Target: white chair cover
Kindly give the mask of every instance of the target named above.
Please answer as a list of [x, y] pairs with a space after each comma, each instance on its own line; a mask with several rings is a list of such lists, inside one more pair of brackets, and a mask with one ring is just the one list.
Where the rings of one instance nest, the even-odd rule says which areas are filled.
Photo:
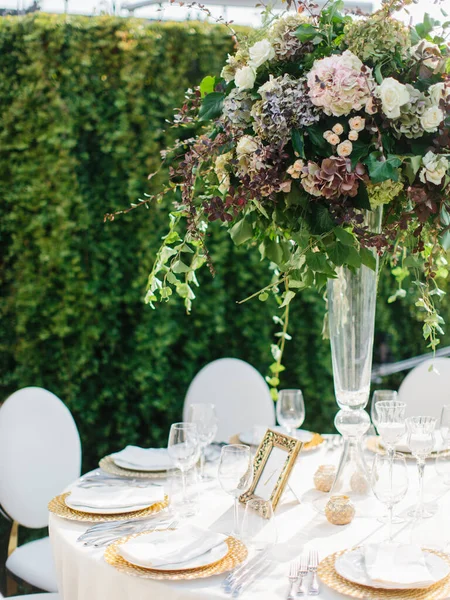
[[10, 517], [26, 527], [33, 528], [45, 527], [48, 522], [48, 502], [80, 475], [81, 463], [81, 446], [78, 431], [70, 411], [55, 395], [48, 391], [37, 387], [28, 387], [13, 393], [0, 408], [0, 503]]
[[183, 411], [183, 419], [188, 420], [188, 407], [194, 403], [215, 403], [218, 420], [218, 430], [215, 441], [228, 442], [231, 436], [250, 429], [255, 425], [264, 425], [268, 427], [275, 425], [275, 414], [274, 403], [270, 395], [269, 389], [264, 379], [256, 369], [249, 364], [241, 360], [233, 358], [223, 358], [212, 362], [201, 369], [190, 384], [185, 400]]
[[[399, 400], [406, 403], [406, 416], [430, 416], [440, 418], [443, 404], [450, 404], [450, 359], [443, 357], [428, 359], [410, 371], [403, 381], [399, 389], [398, 394]], [[434, 367], [431, 371], [429, 367]]]
[[[12, 597], [8, 597], [8, 600], [60, 600], [61, 598], [59, 594], [55, 593], [42, 593], [38, 594], [24, 595]], [[4, 597], [0, 595], [0, 599]]]
[[49, 536], [41, 539], [24, 544], [18, 547], [8, 558], [6, 562], [6, 567], [13, 575], [37, 588], [50, 592], [57, 592], [58, 590], [56, 571], [53, 559], [52, 551]]

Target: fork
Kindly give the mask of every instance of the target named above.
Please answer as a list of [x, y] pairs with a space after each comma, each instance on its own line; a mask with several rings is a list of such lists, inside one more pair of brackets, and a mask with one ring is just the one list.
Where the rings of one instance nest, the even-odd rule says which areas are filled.
[[299, 568], [299, 560], [297, 559], [291, 562], [290, 567], [288, 578], [290, 583], [289, 594], [288, 592], [287, 600], [294, 600], [294, 587], [296, 582], [298, 578]]
[[259, 574], [266, 570], [266, 569], [269, 564], [269, 560], [266, 558], [255, 565], [242, 579], [233, 589], [231, 594], [232, 598], [236, 598], [247, 588], [252, 584]]
[[318, 551], [314, 549], [310, 550], [309, 565], [308, 571], [312, 573], [312, 579], [309, 587], [308, 594], [311, 596], [317, 596], [319, 593], [319, 586], [317, 574], [318, 566]]
[[300, 561], [300, 565], [298, 573], [299, 580], [296, 595], [299, 596], [303, 596], [307, 595], [306, 578], [308, 574], [308, 567], [309, 559], [308, 555], [305, 551], [301, 557]]

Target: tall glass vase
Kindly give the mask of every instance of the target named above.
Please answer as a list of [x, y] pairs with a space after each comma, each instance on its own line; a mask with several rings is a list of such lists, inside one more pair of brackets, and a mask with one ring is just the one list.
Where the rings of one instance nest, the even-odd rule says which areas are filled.
[[[376, 270], [363, 266], [353, 271], [343, 266], [337, 269], [337, 278], [328, 281], [328, 300], [329, 326], [335, 392], [337, 403], [340, 409], [335, 418], [336, 429], [343, 435], [344, 443], [336, 476], [330, 495], [343, 494], [350, 497], [356, 508], [356, 516], [364, 516], [371, 511], [369, 498], [371, 494], [369, 473], [364, 459], [362, 440], [370, 425], [370, 418], [365, 409], [369, 399], [372, 362], [378, 267], [378, 260], [376, 256]], [[365, 223], [372, 232], [379, 232], [381, 223], [381, 209], [373, 212], [367, 211], [365, 215]]]

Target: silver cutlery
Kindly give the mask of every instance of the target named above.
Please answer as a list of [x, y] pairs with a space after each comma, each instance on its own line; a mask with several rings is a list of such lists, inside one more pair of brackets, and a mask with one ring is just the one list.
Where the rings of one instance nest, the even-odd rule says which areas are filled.
[[294, 600], [295, 596], [294, 595], [294, 590], [295, 584], [298, 578], [299, 569], [300, 567], [300, 563], [298, 559], [295, 560], [290, 563], [290, 566], [288, 578], [290, 583], [289, 592], [287, 596], [287, 600]]
[[308, 592], [309, 596], [317, 596], [319, 593], [319, 586], [317, 574], [318, 566], [318, 551], [314, 549], [310, 551], [308, 571], [312, 573], [312, 577]]
[[161, 485], [150, 481], [135, 478], [131, 479], [127, 479], [118, 477], [112, 477], [97, 475], [86, 476], [77, 482], [76, 487], [84, 489], [89, 489], [99, 487], [134, 487], [139, 488], [158, 487]]
[[114, 521], [105, 523], [101, 523], [90, 527], [82, 534], [78, 537], [77, 541], [83, 541], [98, 536], [110, 533], [122, 531], [130, 526], [137, 525], [149, 526], [163, 524], [169, 521], [174, 516], [169, 513], [165, 513], [164, 515], [159, 514], [158, 518], [154, 517], [145, 519], [132, 519], [124, 521]]
[[245, 561], [228, 574], [228, 576], [223, 580], [221, 585], [225, 590], [228, 594], [231, 590], [232, 586], [236, 583], [237, 579], [241, 577], [244, 573], [248, 572], [252, 567], [260, 561], [263, 556], [267, 554], [267, 550], [250, 559]]
[[306, 581], [308, 573], [309, 556], [307, 552], [303, 552], [302, 557], [301, 555], [300, 563], [297, 575], [298, 575], [298, 584], [296, 594], [296, 596], [303, 596], [307, 595], [308, 591], [307, 585]]
[[262, 561], [257, 563], [246, 576], [244, 576], [240, 582], [234, 587], [231, 594], [233, 598], [236, 598], [246, 589], [253, 583], [259, 574], [266, 570], [269, 563], [269, 559], [263, 559]]
[[86, 547], [92, 547], [97, 548], [104, 547], [121, 538], [137, 533], [164, 531], [171, 529], [175, 529], [179, 523], [176, 519], [166, 523], [158, 523], [153, 526], [143, 525], [137, 526], [136, 524], [125, 529], [97, 537], [93, 539], [85, 541], [83, 545]]

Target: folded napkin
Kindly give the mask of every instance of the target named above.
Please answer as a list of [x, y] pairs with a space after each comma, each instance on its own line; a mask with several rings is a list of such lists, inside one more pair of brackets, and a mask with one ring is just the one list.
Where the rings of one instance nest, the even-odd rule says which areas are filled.
[[137, 508], [149, 506], [164, 499], [164, 487], [155, 485], [147, 488], [120, 487], [120, 488], [107, 487], [87, 488], [74, 488], [66, 499], [66, 504], [72, 508], [82, 507], [98, 509], [115, 509], [135, 507]]
[[187, 525], [173, 531], [165, 531], [149, 533], [128, 541], [118, 547], [119, 554], [128, 562], [149, 568], [156, 568], [166, 565], [184, 563], [200, 556], [224, 542], [226, 536], [192, 525]]
[[130, 468], [135, 468], [146, 470], [166, 470], [173, 467], [172, 461], [168, 454], [168, 452], [166, 448], [158, 449], [151, 448], [146, 449], [130, 445], [121, 451], [112, 455], [113, 460], [117, 465]]
[[367, 574], [373, 582], [391, 584], [411, 585], [411, 587], [426, 587], [433, 584], [434, 580], [426, 564], [424, 555], [420, 547], [412, 545], [385, 542], [380, 544], [369, 544], [364, 547], [365, 565]]

